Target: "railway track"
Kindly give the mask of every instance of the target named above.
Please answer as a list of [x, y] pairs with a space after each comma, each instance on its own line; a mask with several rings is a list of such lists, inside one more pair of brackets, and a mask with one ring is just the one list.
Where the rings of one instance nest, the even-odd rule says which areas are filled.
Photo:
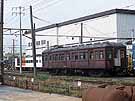
[[[47, 74], [48, 78], [49, 79], [60, 80], [72, 82], [76, 82], [79, 81], [83, 83], [87, 83], [102, 84], [110, 84], [108, 85], [117, 84], [132, 85], [134, 85], [135, 83], [135, 78], [133, 77], [93, 77], [77, 76], [61, 76], [51, 75], [45, 72], [38, 72], [37, 75], [37, 77], [41, 76], [39, 77], [46, 76]], [[31, 71], [23, 71], [22, 75], [21, 73], [20, 75], [19, 71], [13, 71], [15, 72], [7, 71], [4, 73], [8, 75], [20, 76], [24, 76], [33, 77], [33, 72]]]

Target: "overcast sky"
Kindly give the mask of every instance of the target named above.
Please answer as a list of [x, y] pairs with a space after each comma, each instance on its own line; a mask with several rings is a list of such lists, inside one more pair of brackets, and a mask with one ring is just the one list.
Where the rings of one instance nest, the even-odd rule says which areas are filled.
[[[130, 9], [135, 9], [135, 1], [133, 0], [4, 0], [4, 27], [19, 28], [19, 16], [13, 15], [12, 16], [12, 12], [16, 12], [16, 10], [14, 9], [12, 10], [13, 7], [17, 7], [20, 6], [25, 7], [25, 11], [22, 12], [25, 13], [25, 16], [22, 16], [22, 28], [30, 28], [30, 21], [29, 10], [29, 6], [32, 5], [33, 7], [33, 15], [43, 20], [38, 20], [34, 19], [34, 21], [36, 24], [36, 28], [37, 28], [51, 24], [60, 22], [64, 21], [69, 20], [80, 17], [104, 11], [117, 8]], [[6, 36], [4, 36], [4, 42], [5, 46], [11, 44], [12, 46], [12, 39], [10, 35], [10, 41], [9, 38]], [[10, 33], [9, 31], [5, 33]], [[11, 33], [13, 33], [12, 31]]]
[[[134, 9], [135, 7], [135, 6], [131, 6], [129, 5], [135, 5], [135, 1], [133, 0], [5, 0], [5, 21], [4, 19], [5, 25], [3, 26], [14, 27], [20, 27], [18, 26], [19, 22], [19, 17], [15, 16], [16, 15], [12, 16], [12, 7], [17, 7], [20, 5], [26, 9], [24, 12], [25, 14], [22, 19], [23, 19], [23, 27], [28, 28], [26, 27], [30, 27], [29, 18], [29, 6], [32, 5], [33, 7], [33, 15], [42, 19], [46, 21], [43, 21], [35, 20], [37, 27], [39, 27], [52, 23], [60, 22], [63, 21], [76, 18], [87, 15], [93, 14], [99, 12], [116, 8], [122, 8], [124, 7], [128, 9]], [[131, 7], [125, 7], [128, 6], [129, 6]], [[15, 10], [14, 8], [13, 13]]]

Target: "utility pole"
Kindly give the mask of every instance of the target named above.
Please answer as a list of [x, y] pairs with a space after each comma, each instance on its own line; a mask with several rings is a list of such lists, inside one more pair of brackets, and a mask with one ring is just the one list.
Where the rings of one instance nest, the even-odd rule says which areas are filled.
[[15, 47], [15, 40], [13, 38], [13, 56], [12, 61], [13, 69], [15, 69], [15, 63], [14, 65], [15, 59], [14, 49]]
[[49, 50], [49, 41], [47, 41], [47, 50]]
[[35, 23], [33, 27], [33, 17], [32, 10], [32, 6], [30, 6], [30, 16], [31, 26], [32, 40], [32, 48], [33, 56], [33, 60], [34, 72], [34, 76], [35, 78], [37, 74], [36, 69], [36, 51], [35, 38]]
[[20, 74], [22, 74], [22, 31], [21, 33], [22, 29], [21, 27], [22, 25], [22, 15], [26, 14], [22, 12], [26, 9], [25, 8], [20, 6], [18, 7], [13, 7], [12, 10], [17, 9], [15, 10], [19, 9], [18, 13], [17, 11], [12, 13], [13, 16], [13, 14], [18, 15], [19, 13], [20, 21]]
[[58, 24], [56, 24], [56, 28], [57, 40], [57, 45], [59, 45], [59, 36], [58, 38], [59, 32], [59, 28]]
[[1, 76], [2, 74], [1, 81], [3, 85], [4, 83], [4, 71], [3, 58], [3, 25], [4, 21], [3, 23], [4, 13], [4, 0], [1, 0], [0, 5], [1, 6], [0, 10], [1, 8], [0, 13], [0, 58], [1, 72]]
[[82, 45], [83, 41], [83, 23], [81, 23], [81, 31], [80, 42]]

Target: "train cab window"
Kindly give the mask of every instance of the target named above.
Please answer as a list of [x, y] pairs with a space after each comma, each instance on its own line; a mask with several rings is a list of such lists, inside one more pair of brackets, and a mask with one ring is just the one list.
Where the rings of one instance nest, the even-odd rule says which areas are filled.
[[100, 59], [104, 59], [104, 55], [103, 51], [100, 51], [99, 57]]
[[89, 54], [91, 60], [95, 59], [94, 58], [94, 53], [92, 52], [90, 52], [90, 56]]
[[122, 51], [124, 50], [120, 51], [120, 54], [121, 58], [124, 58], [124, 51]]
[[110, 50], [106, 52], [108, 53], [105, 55], [107, 55], [107, 59], [112, 59], [112, 51]]

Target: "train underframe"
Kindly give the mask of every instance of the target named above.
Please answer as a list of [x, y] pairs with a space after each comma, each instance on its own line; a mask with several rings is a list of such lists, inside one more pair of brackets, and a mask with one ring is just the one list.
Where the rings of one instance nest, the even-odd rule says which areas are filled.
[[69, 69], [65, 68], [61, 69], [62, 68], [52, 68], [46, 69], [44, 70], [50, 73], [50, 74], [63, 75], [75, 75], [90, 76], [95, 76], [99, 77], [104, 76], [123, 76], [128, 75], [127, 72], [126, 67], [125, 69], [121, 68], [118, 68], [114, 67], [116, 68], [106, 69], [85, 69], [71, 68], [67, 68]]

